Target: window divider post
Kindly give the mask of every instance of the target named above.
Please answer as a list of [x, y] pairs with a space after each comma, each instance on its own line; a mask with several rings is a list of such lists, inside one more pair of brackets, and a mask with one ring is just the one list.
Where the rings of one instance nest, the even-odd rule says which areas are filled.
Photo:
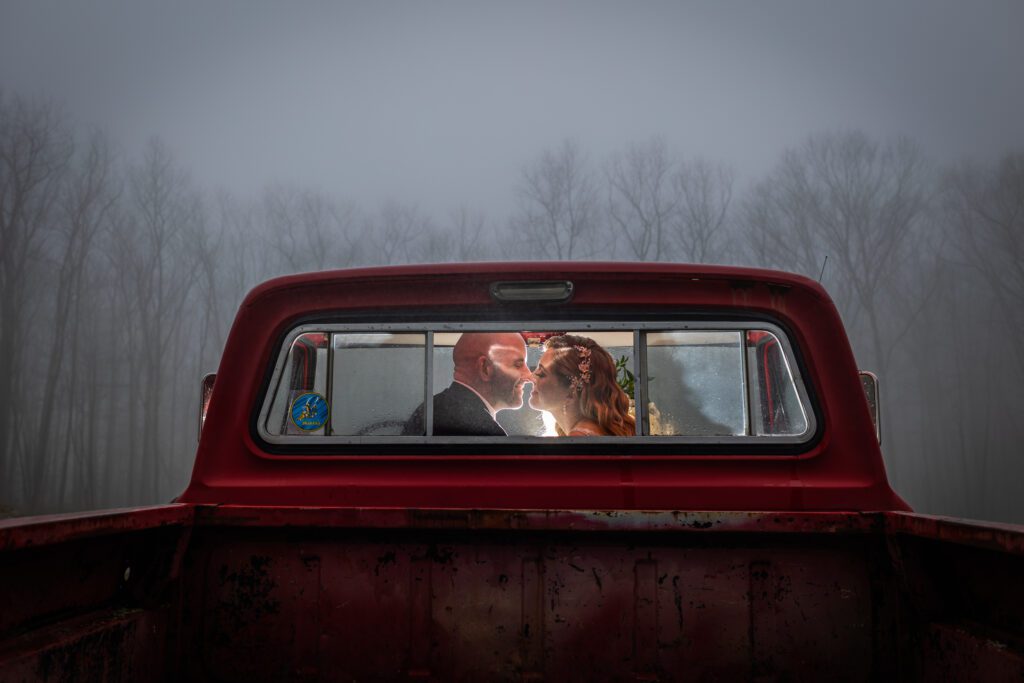
[[424, 405], [423, 415], [425, 435], [430, 437], [433, 433], [433, 403], [432, 399], [434, 346], [434, 332], [427, 329], [425, 344], [425, 368]]
[[647, 423], [647, 412], [646, 408], [647, 396], [646, 384], [647, 380], [647, 368], [645, 334], [637, 329], [633, 329], [634, 385], [634, 414], [636, 426], [636, 436], [649, 435], [650, 429]]

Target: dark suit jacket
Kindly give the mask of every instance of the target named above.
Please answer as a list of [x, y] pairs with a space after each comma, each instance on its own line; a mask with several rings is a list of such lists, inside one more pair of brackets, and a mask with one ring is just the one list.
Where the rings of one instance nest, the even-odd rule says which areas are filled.
[[[473, 391], [458, 383], [453, 382], [450, 386], [433, 397], [433, 435], [474, 436], [505, 436], [506, 432], [493, 419], [482, 401]], [[403, 430], [402, 435], [423, 435], [425, 429], [422, 403], [414, 412], [407, 422]]]

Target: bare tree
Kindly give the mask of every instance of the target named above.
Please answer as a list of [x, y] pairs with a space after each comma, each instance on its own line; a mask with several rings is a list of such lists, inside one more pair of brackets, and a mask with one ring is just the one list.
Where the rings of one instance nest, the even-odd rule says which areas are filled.
[[196, 222], [203, 221], [203, 207], [184, 173], [176, 167], [170, 154], [160, 141], [153, 139], [147, 148], [140, 166], [133, 169], [130, 180], [130, 214], [116, 226], [115, 242], [120, 246], [115, 255], [116, 267], [125, 273], [119, 284], [128, 316], [124, 320], [122, 335], [132, 342], [128, 350], [130, 379], [127, 410], [134, 435], [130, 443], [137, 445], [128, 463], [129, 479], [145, 499], [157, 500], [168, 473], [168, 424], [163, 410], [176, 371], [173, 362], [182, 341], [180, 334], [189, 295], [194, 283], [188, 238], [197, 231]]
[[661, 260], [669, 254], [668, 240], [671, 230], [671, 224], [679, 205], [679, 198], [673, 187], [672, 165], [664, 139], [655, 138], [646, 143], [630, 145], [624, 154], [615, 154], [608, 163], [606, 170], [609, 194], [608, 203], [609, 224], [615, 236], [624, 238], [631, 258], [642, 261]]
[[674, 203], [677, 210], [673, 212], [672, 231], [676, 247], [682, 259], [695, 263], [706, 263], [719, 260], [723, 257], [723, 240], [732, 199], [734, 176], [731, 170], [700, 159], [681, 163], [671, 180], [676, 199]]
[[798, 149], [787, 151], [780, 166], [756, 190], [744, 208], [745, 226], [761, 264], [799, 271], [818, 279], [825, 256], [836, 274], [831, 289], [851, 328], [861, 327], [852, 323], [863, 316], [871, 355], [878, 371], [885, 372], [898, 340], [907, 333], [922, 305], [923, 295], [904, 301], [909, 308], [890, 320], [899, 320], [900, 329], [888, 330], [884, 309], [898, 302], [896, 294], [908, 289], [906, 265], [924, 241], [920, 223], [927, 205], [923, 162], [917, 148], [906, 139], [881, 146], [857, 132], [814, 136]]
[[[998, 301], [1003, 319], [1014, 339], [1024, 339], [1024, 152], [1006, 156], [995, 168], [981, 169], [965, 165], [947, 174], [943, 183], [943, 203], [953, 243], [963, 261], [983, 277], [993, 297]], [[1024, 371], [1024, 347], [1017, 343], [1013, 346], [1019, 370]]]
[[[81, 335], [83, 298], [92, 294], [85, 287], [95, 241], [119, 195], [112, 185], [112, 163], [108, 143], [100, 134], [94, 134], [79, 164], [69, 174], [58, 201], [53, 269], [56, 275], [50, 280], [48, 292], [52, 299], [53, 310], [47, 333], [41, 337], [50, 343], [38, 412], [41, 417], [27, 451], [25, 486], [29, 505], [38, 506], [50, 480], [50, 491], [60, 497], [65, 494], [72, 466], [72, 455], [89, 458], [91, 454], [72, 449], [75, 406], [62, 402], [62, 410], [58, 410], [57, 393], [72, 395], [78, 394], [83, 340]], [[57, 450], [51, 437], [63, 435], [63, 446]], [[62, 413], [65, 417], [64, 430], [54, 418]]]
[[391, 200], [384, 203], [376, 214], [368, 218], [364, 225], [364, 241], [369, 247], [368, 261], [384, 265], [423, 261], [422, 250], [424, 243], [436, 232], [430, 218], [421, 214], [416, 207]]
[[[1024, 257], [1024, 157], [1016, 153], [989, 167], [963, 164], [946, 172], [939, 183], [940, 197], [933, 222], [944, 226], [941, 254], [936, 263], [936, 294], [919, 320], [904, 364], [917, 371], [908, 388], [894, 384], [894, 390], [903, 394], [897, 403], [901, 428], [892, 438], [901, 455], [893, 468], [904, 473], [910, 492], [919, 493], [923, 507], [945, 513], [987, 518], [1021, 519], [1016, 491], [1002, 482], [1019, 480], [1022, 473], [1018, 445], [1024, 435], [1018, 416], [1018, 394], [1024, 371], [1024, 355], [1018, 342], [1024, 330], [1024, 279], [1020, 260]], [[922, 477], [935, 489], [918, 491]], [[907, 416], [908, 407], [917, 411]]]
[[598, 199], [595, 183], [577, 143], [566, 139], [557, 150], [544, 152], [538, 161], [523, 170], [519, 192], [519, 210], [512, 223], [514, 230], [522, 234], [517, 241], [522, 244], [524, 237], [531, 253], [545, 258], [568, 259], [591, 255], [596, 249], [591, 240], [597, 236], [599, 222]]
[[[937, 293], [915, 327], [905, 366], [916, 374], [899, 373], [903, 381], [891, 383], [900, 400], [889, 404], [901, 427], [893, 437], [893, 448], [899, 447], [900, 458], [893, 465], [908, 483], [908, 490], [921, 492], [933, 509], [975, 517], [989, 514], [992, 492], [997, 490], [989, 476], [994, 472], [1008, 474], [1020, 469], [1018, 444], [1024, 433], [1015, 418], [1020, 374], [1009, 361], [1016, 345], [1004, 335], [990, 333], [1001, 325], [1005, 313], [988, 291], [983, 275], [949, 259], [938, 262]], [[917, 484], [924, 477], [934, 490]]]
[[770, 177], [755, 185], [743, 204], [741, 212], [743, 243], [752, 263], [760, 267], [778, 268], [817, 276], [827, 251], [823, 247], [820, 239], [815, 238], [815, 226], [801, 189], [807, 184], [800, 180], [801, 174], [793, 178], [794, 171], [780, 166]]
[[227, 312], [232, 315], [245, 294], [252, 287], [276, 273], [277, 269], [270, 251], [264, 247], [265, 240], [252, 238], [260, 234], [260, 222], [257, 217], [261, 212], [260, 207], [251, 202], [238, 202], [228, 195], [221, 192], [216, 198], [214, 223], [218, 239], [224, 245], [225, 253], [218, 269], [223, 276], [221, 298], [231, 308]]
[[84, 273], [81, 289], [84, 294], [77, 301], [75, 310], [77, 335], [71, 344], [68, 377], [61, 394], [67, 411], [64, 444], [61, 455], [64, 466], [57, 500], [69, 509], [88, 509], [111, 505], [111, 482], [104, 479], [108, 464], [123, 456], [121, 449], [104, 448], [103, 439], [104, 410], [110, 405], [115, 394], [111, 386], [111, 376], [115, 363], [107, 356], [113, 346], [105, 333], [107, 326], [105, 318], [109, 315], [107, 279], [102, 267], [104, 260], [95, 246]]
[[466, 262], [483, 259], [486, 249], [483, 239], [485, 219], [482, 214], [470, 212], [466, 207], [461, 207], [451, 213], [451, 223], [446, 227], [426, 225], [416, 245], [414, 256], [409, 260], [425, 263]]
[[348, 204], [338, 204], [322, 194], [275, 185], [264, 192], [262, 206], [268, 247], [280, 263], [279, 274], [344, 267], [355, 262], [358, 257], [358, 245], [353, 230], [356, 214], [354, 207]]
[[487, 258], [488, 249], [484, 239], [487, 223], [486, 218], [482, 212], [473, 212], [464, 205], [451, 212], [450, 218], [451, 224], [451, 229], [454, 239], [453, 250], [454, 260], [461, 262], [477, 261]]
[[28, 340], [28, 327], [33, 308], [41, 293], [35, 285], [44, 279], [36, 274], [55, 203], [60, 195], [59, 188], [73, 152], [73, 140], [62, 117], [53, 105], [46, 103], [31, 103], [18, 99], [6, 100], [0, 92], [0, 468], [0, 476], [8, 485], [19, 480], [14, 471], [15, 453], [26, 454], [20, 448], [24, 443], [22, 407], [25, 403], [23, 368], [23, 356]]

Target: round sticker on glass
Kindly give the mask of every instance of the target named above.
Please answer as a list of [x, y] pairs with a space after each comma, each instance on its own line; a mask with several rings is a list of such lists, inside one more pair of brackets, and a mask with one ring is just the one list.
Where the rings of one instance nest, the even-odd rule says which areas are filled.
[[313, 392], [300, 394], [293, 402], [290, 413], [292, 421], [296, 426], [305, 431], [312, 431], [322, 427], [327, 423], [329, 412], [328, 403], [324, 396]]

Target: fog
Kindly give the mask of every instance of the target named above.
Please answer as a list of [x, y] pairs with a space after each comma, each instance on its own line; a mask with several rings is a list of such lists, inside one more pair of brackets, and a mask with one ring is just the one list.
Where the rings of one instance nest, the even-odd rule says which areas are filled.
[[892, 485], [919, 511], [1023, 522], [1020, 389], [1024, 372], [1024, 97], [1024, 47], [1014, 34], [1024, 23], [1024, 6], [1016, 2], [859, 2], [840, 8], [813, 2], [667, 3], [404, 3], [0, 2], [0, 515], [163, 502], [185, 487], [193, 457], [198, 379], [215, 366], [235, 309], [249, 287], [278, 274], [359, 265], [492, 259], [609, 259], [739, 264], [781, 268], [820, 278], [841, 309], [860, 365], [882, 375], [885, 455]]

